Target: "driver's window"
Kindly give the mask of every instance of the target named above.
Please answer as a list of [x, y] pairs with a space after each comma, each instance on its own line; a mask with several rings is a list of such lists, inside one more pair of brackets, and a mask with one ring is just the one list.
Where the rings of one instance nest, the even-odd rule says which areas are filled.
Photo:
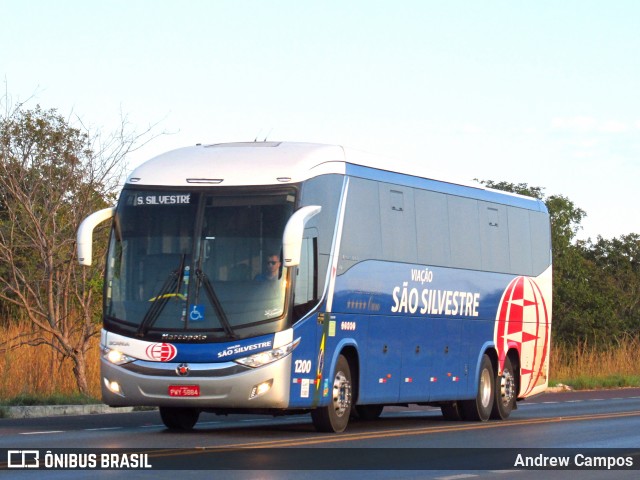
[[294, 321], [300, 319], [314, 307], [318, 300], [317, 238], [317, 229], [313, 228], [305, 229], [305, 234], [302, 243], [301, 256], [300, 263], [296, 270], [295, 288], [294, 295]]

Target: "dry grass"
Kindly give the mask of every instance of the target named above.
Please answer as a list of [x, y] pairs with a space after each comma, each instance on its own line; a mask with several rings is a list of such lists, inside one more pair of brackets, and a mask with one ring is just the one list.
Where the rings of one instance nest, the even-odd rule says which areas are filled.
[[[0, 404], [17, 397], [33, 397], [70, 396], [77, 395], [77, 388], [72, 369], [72, 362], [68, 359], [64, 359], [47, 345], [42, 345], [34, 347], [26, 346], [4, 349], [8, 346], [3, 344], [3, 351], [0, 351]], [[98, 350], [99, 346], [99, 337], [91, 339], [91, 348], [87, 363], [88, 370], [87, 375], [91, 390], [91, 397], [100, 398]], [[8, 342], [9, 347], [15, 346], [19, 344], [17, 339], [24, 333], [29, 331], [27, 326], [16, 324], [5, 327], [0, 327], [0, 343]]]
[[[623, 339], [616, 347], [603, 350], [585, 344], [570, 348], [557, 344], [553, 346], [551, 354], [551, 384], [560, 383], [578, 388], [640, 386], [640, 337]], [[64, 360], [48, 346], [42, 345], [37, 347], [22, 346], [18, 348], [6, 350], [0, 353], [0, 404], [21, 397], [30, 397], [45, 398], [59, 396], [73, 397], [78, 394], [71, 363], [68, 359]], [[96, 337], [92, 340], [90, 354], [88, 360], [88, 377], [92, 397], [100, 398], [98, 349], [100, 340]], [[24, 326], [14, 325], [0, 329], [0, 343], [10, 338], [17, 345], [16, 339], [29, 328]]]
[[561, 345], [552, 346], [551, 357], [551, 371], [550, 376], [553, 383], [560, 383], [577, 388], [618, 387], [640, 386], [640, 337], [626, 337], [616, 343], [616, 346], [603, 349], [593, 345], [582, 344], [574, 347], [568, 347]]

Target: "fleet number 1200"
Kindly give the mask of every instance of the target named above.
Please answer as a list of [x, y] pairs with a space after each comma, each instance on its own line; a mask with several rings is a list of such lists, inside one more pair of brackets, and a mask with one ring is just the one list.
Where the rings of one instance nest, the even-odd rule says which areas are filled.
[[295, 373], [310, 373], [311, 369], [311, 360], [296, 360], [295, 363]]

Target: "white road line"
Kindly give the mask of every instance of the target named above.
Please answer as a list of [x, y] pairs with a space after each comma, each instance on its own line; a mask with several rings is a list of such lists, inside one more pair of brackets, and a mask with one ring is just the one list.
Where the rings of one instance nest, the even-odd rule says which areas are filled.
[[456, 480], [468, 478], [474, 478], [479, 476], [476, 474], [458, 474], [456, 475], [447, 476], [441, 477], [436, 477], [436, 480]]
[[100, 428], [92, 428], [84, 429], [84, 431], [96, 431], [111, 430], [116, 430], [125, 428], [123, 427], [102, 427]]
[[40, 431], [38, 432], [22, 432], [19, 434], [24, 435], [28, 435], [47, 434], [60, 433], [64, 433], [64, 431]]

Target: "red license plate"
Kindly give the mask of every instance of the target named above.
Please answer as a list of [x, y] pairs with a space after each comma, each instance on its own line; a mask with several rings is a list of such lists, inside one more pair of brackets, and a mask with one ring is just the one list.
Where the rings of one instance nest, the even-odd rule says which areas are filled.
[[196, 397], [200, 396], [200, 389], [199, 385], [180, 385], [178, 386], [169, 386], [168, 390], [169, 396], [174, 397]]

